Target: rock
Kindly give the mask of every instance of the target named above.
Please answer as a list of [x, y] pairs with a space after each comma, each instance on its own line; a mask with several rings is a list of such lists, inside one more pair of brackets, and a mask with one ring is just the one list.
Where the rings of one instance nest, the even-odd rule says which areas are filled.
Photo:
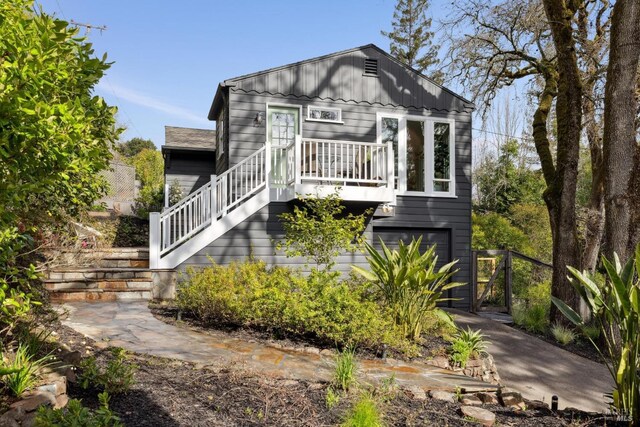
[[15, 419], [8, 417], [3, 417], [0, 417], [0, 427], [20, 427], [20, 424]]
[[476, 358], [478, 359], [471, 359], [467, 361], [466, 366], [466, 367], [473, 368], [478, 367], [482, 367], [484, 363], [484, 360], [480, 358]]
[[413, 399], [423, 401], [421, 400], [426, 400], [426, 394], [424, 390], [420, 387], [416, 385], [413, 385], [407, 388], [407, 392], [410, 394]]
[[482, 392], [478, 392], [480, 393], [476, 393], [476, 396], [483, 402], [481, 403], [495, 405], [499, 404], [499, 401], [497, 397], [494, 393]]
[[295, 380], [285, 380], [281, 382], [280, 385], [284, 387], [292, 387], [296, 386], [300, 384], [299, 381]]
[[454, 394], [452, 393], [447, 392], [438, 390], [431, 390], [429, 393], [430, 397], [434, 399], [439, 400], [445, 401], [453, 403], [456, 400]]
[[527, 409], [539, 410], [540, 409], [549, 409], [549, 405], [546, 403], [542, 401], [538, 400], [533, 400], [529, 401], [525, 401]]
[[332, 350], [328, 349], [324, 349], [320, 351], [320, 355], [325, 356], [333, 356], [334, 354], [334, 352]]
[[24, 418], [26, 414], [25, 410], [21, 407], [16, 407], [18, 408], [11, 409], [3, 414], [0, 418], [0, 427], [19, 425], [18, 421], [19, 423]]
[[490, 427], [494, 425], [495, 421], [495, 414], [485, 409], [480, 408], [473, 406], [461, 406], [460, 410], [465, 417], [468, 417], [480, 423], [486, 427]]
[[525, 409], [525, 404], [523, 399], [520, 393], [513, 391], [503, 392], [505, 391], [500, 390], [499, 394], [499, 398], [502, 405], [506, 407], [509, 407], [513, 409]]
[[78, 366], [80, 363], [82, 358], [82, 354], [78, 351], [67, 351], [59, 355], [59, 358], [66, 363], [70, 365]]
[[463, 405], [467, 405], [478, 406], [483, 404], [483, 402], [481, 399], [474, 395], [463, 395], [461, 402]]
[[49, 392], [57, 396], [66, 393], [67, 387], [67, 381], [66, 377], [54, 372], [46, 375], [43, 379], [46, 384], [37, 387], [37, 391], [44, 391]]
[[449, 361], [447, 357], [443, 356], [437, 356], [432, 359], [426, 362], [430, 365], [445, 369], [449, 369], [450, 367]]
[[63, 394], [56, 397], [56, 404], [54, 407], [57, 409], [66, 407], [67, 404], [69, 400], [68, 396], [65, 394]]
[[35, 410], [41, 406], [56, 406], [56, 399], [54, 394], [45, 391], [45, 392], [38, 391], [24, 400], [21, 400], [12, 404], [10, 408], [17, 408], [21, 407], [25, 412], [30, 412]]
[[37, 414], [34, 412], [31, 413], [26, 415], [25, 419], [22, 421], [21, 426], [24, 427], [34, 427], [35, 425], [35, 421]]
[[305, 347], [304, 350], [305, 353], [314, 354], [320, 355], [320, 351], [321, 350], [315, 347]]

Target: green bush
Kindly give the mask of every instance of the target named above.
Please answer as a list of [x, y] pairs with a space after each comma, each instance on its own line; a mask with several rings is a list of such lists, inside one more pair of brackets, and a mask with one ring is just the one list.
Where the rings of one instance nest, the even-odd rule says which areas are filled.
[[36, 427], [122, 427], [123, 425], [118, 417], [110, 410], [108, 405], [109, 399], [107, 392], [99, 394], [100, 409], [93, 411], [87, 408], [83, 407], [80, 401], [75, 399], [70, 400], [65, 408], [55, 409], [45, 406], [41, 406], [38, 410], [35, 422]]
[[480, 330], [474, 331], [468, 326], [467, 330], [460, 329], [454, 336], [452, 342], [451, 355], [451, 359], [454, 365], [460, 366], [464, 368], [470, 358], [477, 357], [486, 350], [487, 343], [484, 339], [484, 334], [482, 334]]
[[514, 323], [522, 327], [531, 332], [543, 334], [548, 330], [548, 322], [549, 307], [545, 304], [540, 303], [528, 306], [521, 304], [514, 304], [512, 312]]
[[559, 323], [555, 323], [551, 328], [551, 333], [555, 340], [563, 346], [567, 345], [572, 342], [576, 339], [576, 334], [572, 330], [565, 326]]
[[343, 427], [380, 427], [383, 425], [382, 420], [382, 416], [379, 411], [377, 403], [371, 396], [364, 394], [355, 404], [352, 409], [348, 413], [342, 426]]
[[357, 364], [355, 358], [355, 353], [353, 349], [346, 349], [340, 352], [339, 352], [336, 358], [334, 372], [333, 385], [338, 389], [344, 391], [348, 391], [356, 379]]
[[[602, 263], [606, 271], [606, 281], [568, 266], [571, 276], [571, 283], [591, 311], [595, 323], [599, 326], [605, 345], [603, 350], [592, 340], [593, 345], [606, 362], [615, 384], [615, 388], [612, 394], [614, 406], [619, 413], [630, 418], [635, 426], [640, 424], [640, 244], [636, 247], [635, 255], [623, 265], [615, 254], [613, 262], [603, 256]], [[578, 326], [584, 328], [586, 324], [585, 320], [565, 303], [552, 296], [553, 302], [569, 321]]]
[[107, 362], [106, 367], [102, 368], [97, 364], [95, 357], [89, 357], [82, 360], [80, 364], [80, 368], [81, 372], [78, 379], [82, 388], [97, 387], [104, 389], [104, 392], [114, 394], [127, 392], [134, 383], [134, 378], [137, 366], [128, 362], [125, 350], [119, 347], [115, 347], [111, 349], [112, 358]]
[[446, 291], [464, 284], [448, 281], [458, 270], [451, 270], [457, 261], [447, 264], [436, 270], [437, 258], [435, 251], [436, 245], [430, 246], [424, 253], [420, 253], [421, 237], [406, 245], [400, 240], [398, 250], [390, 250], [381, 239], [382, 252], [378, 252], [374, 247], [366, 242], [365, 246], [369, 255], [367, 259], [370, 265], [371, 271], [352, 265], [352, 268], [377, 286], [385, 305], [390, 308], [396, 323], [403, 331], [405, 337], [416, 340], [420, 337], [425, 323], [426, 316], [435, 310], [437, 303], [449, 300], [441, 296]]
[[179, 286], [177, 300], [180, 308], [206, 323], [217, 323], [255, 327], [276, 332], [298, 335], [310, 335], [332, 345], [345, 346], [351, 345], [377, 349], [382, 343], [409, 353], [413, 350], [393, 322], [388, 312], [373, 301], [363, 286], [339, 281], [338, 274], [314, 271], [306, 278], [296, 271], [282, 267], [267, 268], [265, 262], [251, 260], [244, 262], [235, 262], [227, 266], [213, 265], [201, 270], [191, 269], [187, 271], [187, 280]]
[[36, 384], [40, 376], [41, 370], [50, 364], [52, 360], [51, 355], [36, 359], [34, 354], [30, 353], [28, 346], [20, 344], [11, 358], [7, 361], [2, 360], [2, 370], [7, 374], [1, 379], [5, 386], [11, 391], [12, 395], [19, 397], [26, 391]]

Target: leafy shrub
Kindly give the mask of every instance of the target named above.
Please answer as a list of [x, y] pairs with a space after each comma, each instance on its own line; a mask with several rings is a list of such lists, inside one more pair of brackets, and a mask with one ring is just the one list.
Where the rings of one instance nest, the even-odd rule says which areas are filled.
[[383, 425], [382, 420], [382, 415], [381, 415], [376, 402], [371, 396], [364, 394], [355, 404], [352, 409], [348, 413], [342, 427], [380, 427]]
[[548, 307], [544, 304], [536, 304], [529, 306], [519, 304], [513, 306], [513, 319], [516, 324], [531, 332], [538, 333], [546, 333], [548, 326]]
[[572, 342], [576, 339], [576, 335], [574, 331], [563, 325], [559, 323], [555, 323], [551, 328], [552, 335], [556, 341], [562, 345], [566, 345]]
[[287, 212], [280, 215], [286, 239], [276, 245], [278, 250], [284, 249], [285, 253], [288, 257], [301, 256], [314, 263], [318, 267], [325, 264], [325, 270], [331, 270], [334, 258], [344, 251], [352, 252], [359, 248], [363, 241], [362, 233], [366, 226], [366, 216], [372, 211], [368, 210], [361, 215], [343, 214], [345, 208], [337, 192], [324, 197], [298, 196], [301, 206], [295, 206], [292, 213]]
[[33, 301], [33, 296], [31, 292], [31, 281], [37, 279], [38, 275], [34, 265], [22, 266], [18, 261], [19, 255], [26, 250], [32, 240], [29, 236], [20, 233], [16, 227], [0, 228], [0, 329], [12, 329], [16, 324], [17, 320], [25, 316], [37, 302]]
[[467, 330], [460, 329], [453, 337], [451, 352], [451, 359], [454, 365], [460, 366], [464, 368], [470, 358], [476, 357], [485, 352], [488, 343], [484, 340], [484, 336], [480, 330], [474, 331], [468, 326]]
[[357, 368], [355, 357], [355, 353], [353, 349], [349, 348], [338, 353], [336, 358], [333, 381], [333, 385], [339, 389], [339, 390], [348, 391], [351, 386], [355, 381], [355, 376]]
[[180, 183], [176, 178], [171, 184], [169, 188], [169, 205], [171, 206], [177, 203], [184, 198], [184, 194]]
[[601, 332], [599, 327], [596, 325], [585, 325], [579, 328], [582, 335], [591, 341], [594, 341], [599, 338]]
[[[592, 312], [594, 321], [600, 328], [605, 345], [603, 350], [592, 340], [590, 341], [606, 362], [615, 384], [615, 388], [612, 394], [613, 405], [620, 414], [630, 417], [634, 425], [640, 425], [640, 250], [640, 243], [635, 250], [635, 255], [623, 266], [615, 253], [613, 263], [605, 257], [601, 258], [607, 278], [603, 281], [587, 272], [580, 272], [572, 267], [568, 267], [571, 274], [571, 283]], [[553, 302], [568, 320], [579, 327], [584, 327], [586, 323], [579, 314], [558, 298], [552, 297]]]
[[219, 323], [255, 327], [281, 333], [300, 335], [310, 335], [332, 345], [346, 346], [351, 345], [375, 348], [383, 344], [408, 352], [413, 350], [394, 324], [387, 310], [375, 303], [363, 287], [338, 280], [338, 274], [315, 271], [306, 278], [294, 270], [282, 267], [267, 268], [265, 262], [251, 260], [241, 263], [235, 262], [227, 266], [214, 265], [200, 270], [191, 269], [187, 271], [188, 279], [179, 286], [177, 300], [180, 308], [207, 323]]
[[2, 380], [5, 385], [11, 392], [14, 396], [19, 397], [26, 391], [35, 385], [38, 381], [41, 370], [51, 364], [52, 356], [48, 355], [42, 358], [35, 359], [35, 355], [29, 352], [29, 347], [21, 344], [16, 350], [14, 355], [7, 362], [3, 360], [3, 368], [7, 373]]
[[325, 399], [325, 404], [328, 409], [331, 409], [338, 404], [341, 398], [341, 394], [333, 389], [333, 387], [328, 387], [326, 392]]
[[49, 407], [43, 406], [39, 408], [36, 416], [35, 423], [36, 427], [122, 427], [123, 425], [118, 417], [108, 407], [109, 397], [107, 392], [102, 392], [98, 396], [101, 407], [94, 411], [82, 406], [81, 401], [74, 399], [70, 400], [65, 408], [55, 409]]
[[364, 244], [369, 255], [367, 259], [370, 265], [371, 271], [352, 265], [353, 269], [377, 285], [385, 305], [391, 309], [396, 324], [402, 329], [404, 336], [414, 340], [420, 337], [428, 313], [436, 309], [436, 304], [448, 299], [442, 297], [443, 293], [448, 290], [464, 284], [448, 281], [457, 271], [451, 270], [457, 261], [446, 264], [436, 271], [437, 257], [435, 252], [436, 246], [430, 246], [422, 255], [420, 251], [421, 237], [407, 245], [400, 241], [398, 250], [390, 250], [381, 239], [382, 249], [381, 253], [368, 243]]
[[102, 388], [107, 393], [114, 394], [127, 392], [134, 383], [134, 376], [137, 369], [137, 366], [128, 362], [125, 350], [118, 347], [111, 348], [112, 357], [107, 363], [105, 368], [101, 368], [97, 363], [95, 357], [89, 357], [82, 360], [80, 364], [81, 373], [79, 376], [79, 382], [82, 388], [97, 387]]

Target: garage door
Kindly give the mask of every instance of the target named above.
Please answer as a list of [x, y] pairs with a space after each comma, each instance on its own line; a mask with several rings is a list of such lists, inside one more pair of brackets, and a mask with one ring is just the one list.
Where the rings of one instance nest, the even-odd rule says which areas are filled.
[[450, 230], [415, 228], [410, 229], [406, 228], [386, 227], [374, 227], [373, 231], [374, 239], [373, 245], [377, 250], [381, 249], [380, 238], [382, 239], [387, 247], [396, 249], [398, 246], [398, 241], [401, 240], [406, 244], [410, 243], [413, 237], [417, 239], [422, 235], [421, 249], [423, 253], [430, 245], [437, 244], [436, 251], [438, 258], [438, 267], [442, 266], [450, 261]]

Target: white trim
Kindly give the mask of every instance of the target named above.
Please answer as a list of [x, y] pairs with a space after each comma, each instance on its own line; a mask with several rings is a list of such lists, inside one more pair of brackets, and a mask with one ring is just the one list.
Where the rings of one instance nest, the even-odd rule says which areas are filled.
[[[271, 188], [271, 146], [269, 134], [269, 110], [271, 107], [276, 108], [286, 108], [293, 109], [297, 108], [299, 112], [298, 119], [299, 136], [302, 137], [303, 133], [303, 122], [302, 118], [303, 112], [303, 104], [293, 104], [279, 103], [265, 102], [265, 141], [264, 143], [266, 148], [266, 187]], [[296, 164], [296, 169], [299, 167]]]
[[[312, 105], [307, 105], [307, 115], [305, 121], [321, 122], [328, 123], [340, 124], [344, 124], [344, 121], [342, 119], [342, 109], [335, 107], [324, 107]], [[319, 119], [311, 117], [311, 110], [313, 109], [320, 110], [338, 112], [338, 120]]]
[[[455, 120], [448, 118], [441, 118], [433, 116], [426, 116], [394, 113], [376, 112], [376, 142], [382, 143], [382, 118], [398, 119], [398, 187], [395, 193], [396, 196], [400, 195], [427, 197], [450, 198], [456, 198], [456, 180], [455, 157], [456, 150], [455, 127]], [[425, 163], [424, 168], [425, 174], [424, 179], [425, 192], [407, 190], [406, 173], [407, 156], [406, 158], [407, 130], [406, 125], [408, 121], [421, 121], [425, 123], [425, 154], [424, 159]], [[433, 191], [434, 175], [434, 166], [433, 162], [434, 156], [434, 123], [448, 123], [450, 126], [450, 142], [449, 146], [450, 164], [450, 184], [448, 192]]]

